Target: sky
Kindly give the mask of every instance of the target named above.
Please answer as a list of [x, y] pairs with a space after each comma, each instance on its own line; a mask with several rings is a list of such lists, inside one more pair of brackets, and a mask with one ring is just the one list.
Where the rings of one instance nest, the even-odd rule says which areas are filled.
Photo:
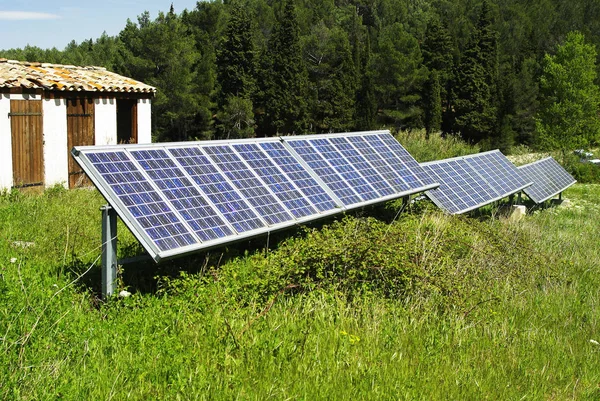
[[193, 10], [196, 5], [196, 0], [99, 0], [95, 1], [83, 0], [0, 0], [0, 49], [22, 48], [28, 45], [44, 48], [55, 48], [62, 50], [70, 41], [74, 40], [79, 43], [85, 40], [99, 38], [104, 31], [111, 36], [117, 35], [125, 26], [128, 18], [136, 23], [137, 17], [145, 11], [150, 11], [151, 19], [155, 19], [159, 11], [168, 12], [172, 2], [177, 14], [181, 13], [184, 9]]

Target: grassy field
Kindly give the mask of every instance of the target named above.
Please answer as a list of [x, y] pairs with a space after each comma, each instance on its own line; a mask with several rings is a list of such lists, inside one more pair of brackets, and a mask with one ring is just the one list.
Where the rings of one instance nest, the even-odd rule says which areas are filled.
[[[557, 399], [600, 399], [600, 264], [599, 185], [577, 184], [564, 194], [571, 202], [560, 207], [534, 210], [520, 223], [499, 218], [491, 207], [475, 216], [449, 217], [422, 201], [396, 217], [399, 204], [392, 203], [293, 232], [266, 238], [157, 266], [151, 262], [123, 266], [121, 287], [134, 293], [131, 297], [99, 302], [100, 206], [104, 203], [97, 191], [52, 189], [41, 195], [28, 196], [13, 192], [0, 195], [0, 400], [135, 400], [240, 399], [247, 400], [382, 399]], [[130, 233], [122, 225], [119, 229], [119, 257], [132, 256], [141, 251]]]

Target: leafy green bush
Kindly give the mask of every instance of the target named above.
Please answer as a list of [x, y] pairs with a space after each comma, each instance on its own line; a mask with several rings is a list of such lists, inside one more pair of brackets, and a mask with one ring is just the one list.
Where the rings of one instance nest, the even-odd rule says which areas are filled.
[[565, 167], [573, 176], [579, 183], [600, 183], [600, 166], [590, 163], [580, 161], [577, 156], [568, 156], [565, 161]]

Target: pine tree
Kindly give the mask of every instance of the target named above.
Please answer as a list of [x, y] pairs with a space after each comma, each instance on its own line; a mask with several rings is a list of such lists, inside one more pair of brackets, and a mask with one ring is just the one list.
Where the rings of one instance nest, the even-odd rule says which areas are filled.
[[453, 79], [454, 59], [454, 47], [449, 33], [445, 26], [440, 21], [438, 17], [434, 16], [430, 20], [426, 30], [424, 42], [421, 46], [423, 57], [423, 63], [430, 71], [434, 70], [438, 72], [441, 94], [442, 104], [447, 108], [449, 101], [449, 82]]
[[385, 123], [392, 124], [399, 127], [423, 127], [422, 92], [423, 87], [427, 79], [427, 69], [422, 63], [422, 56], [417, 39], [407, 31], [405, 26], [399, 23], [383, 27], [379, 34], [377, 51], [374, 57], [374, 85], [377, 97], [377, 103], [381, 109], [381, 113]]
[[217, 102], [220, 109], [226, 104], [229, 97], [235, 96], [249, 99], [255, 91], [256, 76], [255, 55], [252, 20], [248, 9], [236, 1], [230, 7], [230, 16], [220, 50], [217, 54], [216, 62], [217, 68], [217, 77], [220, 88]]
[[375, 128], [375, 121], [377, 110], [377, 105], [372, 76], [371, 56], [370, 35], [368, 35], [366, 41], [365, 49], [362, 59], [360, 74], [360, 84], [357, 93], [356, 106], [356, 110], [355, 114], [356, 118], [356, 128], [360, 130], [369, 130]]
[[497, 93], [497, 81], [498, 59], [496, 34], [493, 30], [488, 3], [484, 0], [478, 24], [464, 53], [459, 67], [456, 72], [457, 82], [454, 104], [454, 130], [461, 133], [464, 139], [474, 143], [493, 137], [497, 129], [497, 107], [496, 103]]
[[259, 135], [270, 136], [280, 133], [290, 134], [306, 132], [308, 123], [307, 109], [308, 85], [308, 75], [302, 55], [299, 37], [299, 33], [295, 10], [292, 0], [286, 0], [282, 14], [275, 25], [263, 59], [261, 85], [262, 87], [257, 116]]
[[304, 51], [306, 57], [309, 75], [312, 104], [311, 113], [311, 119], [314, 129], [317, 133], [324, 132], [334, 132], [347, 131], [352, 127], [355, 108], [356, 83], [357, 77], [348, 35], [344, 30], [338, 27], [330, 29], [322, 23], [313, 28], [312, 34], [304, 39], [305, 44]]
[[192, 139], [198, 132], [198, 127], [195, 121], [198, 113], [202, 108], [199, 93], [195, 85], [199, 80], [195, 68], [199, 56], [193, 39], [189, 34], [188, 28], [174, 12], [165, 14], [160, 12], [156, 20], [151, 21], [146, 13], [138, 18], [138, 25], [128, 21], [126, 28], [121, 32], [120, 37], [124, 44], [126, 53], [125, 68], [131, 72], [131, 76], [158, 88], [152, 107], [153, 134], [160, 140], [182, 141]]
[[439, 71], [434, 69], [431, 73], [427, 87], [428, 88], [427, 92], [425, 110], [425, 125], [427, 136], [428, 136], [432, 133], [436, 133], [440, 131], [442, 122], [442, 112], [441, 89], [439, 75], [440, 77]]

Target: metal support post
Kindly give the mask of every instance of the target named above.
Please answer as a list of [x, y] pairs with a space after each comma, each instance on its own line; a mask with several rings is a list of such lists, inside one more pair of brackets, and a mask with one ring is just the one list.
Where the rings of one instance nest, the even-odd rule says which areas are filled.
[[117, 258], [116, 254], [117, 244], [117, 215], [114, 209], [110, 205], [106, 205], [100, 208], [102, 212], [102, 296], [104, 300], [114, 294], [114, 284], [116, 279], [117, 265]]
[[520, 191], [519, 190], [518, 195], [517, 204], [520, 205], [522, 204], [522, 192]]
[[558, 199], [560, 200], [558, 201], [562, 200], [562, 192], [560, 192], [559, 195]]

